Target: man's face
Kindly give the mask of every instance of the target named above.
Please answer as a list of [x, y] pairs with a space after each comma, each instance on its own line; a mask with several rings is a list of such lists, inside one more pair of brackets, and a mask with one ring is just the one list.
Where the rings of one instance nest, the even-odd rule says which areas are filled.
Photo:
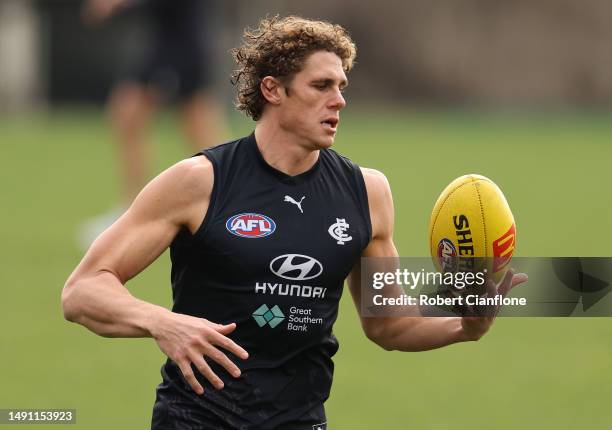
[[339, 121], [339, 111], [346, 106], [346, 102], [342, 95], [342, 90], [347, 86], [347, 79], [342, 66], [342, 61], [336, 54], [325, 51], [318, 51], [307, 57], [303, 69], [294, 75], [282, 92], [280, 110], [280, 127], [297, 136], [299, 141], [305, 144], [312, 149], [328, 148], [333, 144]]

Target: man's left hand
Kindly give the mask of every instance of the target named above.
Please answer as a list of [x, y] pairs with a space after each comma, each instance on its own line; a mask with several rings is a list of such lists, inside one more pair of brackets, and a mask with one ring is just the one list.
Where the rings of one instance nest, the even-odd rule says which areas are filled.
[[[488, 305], [485, 312], [476, 312], [477, 315], [486, 315], [484, 316], [464, 316], [462, 319], [462, 327], [465, 337], [470, 340], [478, 340], [487, 332], [493, 323], [501, 306], [490, 307]], [[487, 297], [494, 297], [497, 295], [506, 296], [512, 288], [526, 282], [529, 277], [524, 273], [515, 274], [513, 270], [509, 269], [500, 283], [496, 285], [492, 279], [487, 280]]]

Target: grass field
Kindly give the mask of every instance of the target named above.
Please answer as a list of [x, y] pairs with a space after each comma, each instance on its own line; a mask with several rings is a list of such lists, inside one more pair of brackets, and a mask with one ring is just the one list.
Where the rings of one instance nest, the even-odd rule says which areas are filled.
[[[74, 429], [147, 429], [163, 356], [151, 339], [103, 339], [63, 320], [59, 300], [63, 283], [82, 255], [75, 243], [75, 229], [82, 220], [106, 210], [116, 197], [117, 181], [110, 138], [100, 110], [82, 108], [26, 118], [0, 118], [0, 170], [2, 177], [0, 239], [1, 323], [0, 408], [77, 408], [77, 425], [64, 427]], [[396, 242], [402, 256], [427, 255], [427, 221], [437, 194], [457, 175], [476, 172], [493, 178], [505, 192], [516, 217], [518, 230], [518, 256], [610, 256], [612, 221], [609, 164], [612, 159], [612, 122], [605, 113], [507, 114], [392, 110], [353, 110], [345, 114], [335, 148], [363, 165], [384, 171], [390, 180], [396, 204]], [[612, 319], [507, 318], [497, 321], [491, 333], [477, 343], [463, 344], [425, 353], [389, 353], [372, 345], [361, 333], [354, 308], [347, 294], [343, 299], [335, 331], [342, 347], [337, 355], [334, 387], [327, 408], [330, 429], [477, 429], [482, 428], [599, 429], [612, 427], [609, 401], [612, 396]], [[169, 261], [167, 253], [128, 286], [139, 297], [170, 307]], [[187, 155], [172, 117], [166, 114], [157, 123], [153, 134], [157, 153], [156, 172]], [[248, 133], [252, 124], [235, 119], [232, 129], [236, 135]]]

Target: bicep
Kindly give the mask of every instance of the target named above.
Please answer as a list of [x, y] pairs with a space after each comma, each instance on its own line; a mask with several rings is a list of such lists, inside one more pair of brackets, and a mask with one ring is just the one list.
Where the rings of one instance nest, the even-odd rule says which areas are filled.
[[[377, 271], [394, 272], [399, 266], [398, 259], [398, 252], [390, 236], [385, 238], [376, 238], [372, 240], [363, 252], [361, 258], [379, 258], [383, 257], [385, 259], [373, 261], [373, 265], [370, 265], [369, 270], [375, 269]], [[362, 261], [360, 258], [351, 271], [347, 279], [348, 287], [364, 328], [367, 332], [368, 325], [374, 323], [373, 319], [364, 318], [360, 313], [362, 294]]]
[[143, 219], [138, 213], [138, 208], [131, 207], [128, 211], [103, 233], [97, 238], [77, 268], [76, 273], [87, 273], [93, 275], [103, 271], [111, 272], [123, 283], [137, 275], [156, 259], [170, 244], [178, 231], [178, 226], [164, 218], [153, 218], [147, 217]]
[[[394, 219], [394, 209], [392, 196], [389, 184], [385, 176], [380, 172], [370, 169], [362, 168], [362, 171], [368, 195], [368, 202], [372, 227], [372, 238], [368, 245], [363, 251], [361, 255], [362, 258], [375, 257], [390, 257], [391, 261], [398, 257], [398, 252], [393, 241]], [[360, 286], [361, 258], [355, 266], [349, 275], [348, 280], [349, 288], [354, 298], [358, 293]]]
[[132, 205], [116, 222], [97, 238], [71, 277], [76, 278], [95, 276], [103, 272], [111, 272], [120, 282], [125, 283], [143, 270], [167, 249], [180, 229], [185, 227], [193, 231], [206, 212], [213, 180], [211, 166], [204, 160], [189, 159], [177, 164], [160, 175], [148, 184], [137, 197]]
[[[394, 218], [394, 211], [392, 197], [389, 185], [385, 177], [381, 173], [364, 168], [364, 178], [368, 193], [368, 201], [370, 209], [370, 216], [372, 223], [372, 239], [361, 255], [362, 258], [384, 258], [384, 260], [376, 260], [376, 265], [385, 265], [381, 270], [392, 271], [398, 266], [398, 253], [393, 240]], [[353, 268], [347, 279], [350, 292], [356, 307], [359, 313], [362, 297], [361, 293], [362, 285], [361, 281], [362, 263], [360, 258]], [[365, 330], [369, 337], [369, 330], [376, 320], [375, 318], [364, 318], [360, 313], [360, 319]]]

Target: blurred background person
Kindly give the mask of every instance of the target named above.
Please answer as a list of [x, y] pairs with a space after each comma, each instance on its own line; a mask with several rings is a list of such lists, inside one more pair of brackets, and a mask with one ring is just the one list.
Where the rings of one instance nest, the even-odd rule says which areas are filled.
[[85, 24], [96, 27], [103, 24], [114, 15], [128, 8], [137, 8], [151, 26], [151, 43], [147, 53], [120, 78], [112, 90], [107, 104], [118, 149], [118, 160], [120, 164], [122, 180], [121, 202], [108, 212], [86, 221], [80, 226], [78, 238], [80, 245], [86, 247], [119, 216], [148, 181], [152, 147], [149, 142], [148, 132], [152, 115], [161, 102], [175, 101], [179, 103], [182, 128], [193, 153], [219, 142], [225, 135], [225, 122], [222, 107], [211, 91], [214, 64], [211, 54], [212, 41], [209, 35], [204, 36], [202, 30], [212, 19], [207, 0], [183, 0], [176, 2], [169, 0], [87, 0], [83, 5], [81, 17]]

